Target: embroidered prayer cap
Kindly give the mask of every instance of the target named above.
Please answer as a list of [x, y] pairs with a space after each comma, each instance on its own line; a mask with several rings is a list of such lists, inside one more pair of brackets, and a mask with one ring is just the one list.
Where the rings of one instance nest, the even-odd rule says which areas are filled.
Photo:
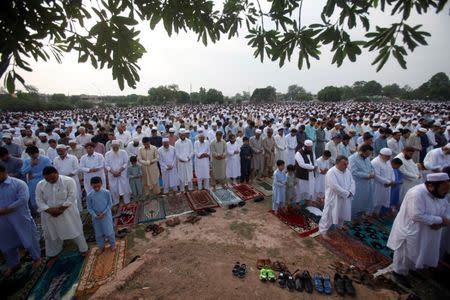
[[139, 142], [140, 140], [140, 138], [138, 137], [134, 137], [133, 140], [135, 142]]
[[187, 131], [183, 128], [182, 127], [179, 131], [180, 134], [185, 134], [186, 132]]
[[165, 142], [169, 142], [169, 139], [167, 138], [163, 138], [162, 140], [163, 144]]
[[169, 131], [171, 133], [175, 133], [175, 129], [174, 128], [170, 128]]
[[391, 149], [387, 148], [382, 148], [379, 153], [382, 155], [389, 156], [393, 155], [392, 154], [392, 153]]
[[42, 132], [40, 134], [39, 132], [39, 137], [48, 137], [48, 135], [46, 133]]
[[305, 140], [304, 143], [305, 146], [312, 147], [313, 146], [313, 142], [310, 140]]
[[255, 132], [257, 134], [261, 134], [262, 131], [260, 129], [256, 129]]
[[157, 131], [159, 129], [156, 127], [152, 127], [151, 131]]
[[56, 147], [56, 149], [67, 149], [67, 146], [63, 144], [58, 144]]
[[111, 145], [120, 145], [120, 141], [118, 140], [112, 140]]
[[422, 132], [423, 133], [427, 133], [428, 130], [427, 129], [422, 127], [422, 129], [421, 127], [418, 131]]
[[436, 182], [449, 181], [450, 179], [447, 173], [440, 172], [442, 173], [432, 173], [427, 175], [427, 182]]

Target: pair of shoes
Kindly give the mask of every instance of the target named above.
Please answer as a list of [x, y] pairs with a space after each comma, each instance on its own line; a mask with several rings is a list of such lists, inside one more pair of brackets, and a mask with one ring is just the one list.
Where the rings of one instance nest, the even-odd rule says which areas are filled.
[[269, 269], [272, 264], [270, 259], [258, 259], [256, 265], [259, 270], [265, 267]]
[[228, 205], [229, 210], [230, 209], [233, 209], [237, 207], [237, 205], [235, 204], [232, 204]]
[[[117, 239], [118, 238], [122, 238], [126, 236], [128, 232], [129, 231], [125, 228], [118, 230], [116, 234]], [[95, 237], [94, 238], [95, 240]]]
[[287, 268], [284, 262], [276, 261], [272, 263], [272, 269], [278, 272], [282, 272], [287, 270]]
[[247, 270], [246, 264], [241, 264], [238, 262], [236, 262], [232, 270], [233, 275], [240, 278], [244, 278], [246, 274], [246, 270]]
[[175, 217], [166, 221], [166, 225], [170, 227], [174, 227], [180, 224], [181, 222], [179, 218], [180, 217]]
[[[293, 274], [288, 271], [289, 270], [285, 270], [281, 272], [280, 273], [278, 277], [278, 283], [281, 288], [286, 288], [286, 286], [289, 290], [290, 291], [294, 291], [295, 289], [295, 282]], [[296, 273], [298, 271], [297, 269]]]
[[151, 231], [153, 236], [156, 236], [163, 232], [164, 232], [165, 229], [161, 226], [157, 224], [148, 224], [144, 230], [147, 232], [149, 232]]
[[274, 271], [269, 267], [263, 267], [260, 271], [260, 280], [264, 282], [268, 281], [275, 282], [276, 280], [276, 276]]
[[334, 277], [334, 287], [336, 291], [340, 296], [344, 296], [346, 294], [352, 296], [356, 295], [355, 294], [355, 290], [352, 283], [352, 280], [346, 275], [341, 276], [339, 273], [336, 273]]
[[295, 279], [294, 281], [295, 285], [295, 289], [300, 292], [303, 292], [304, 290], [308, 293], [312, 293], [313, 289], [313, 286], [312, 279], [308, 271], [305, 271], [301, 274], [299, 274], [295, 275]]
[[198, 222], [201, 218], [200, 216], [196, 215], [191, 215], [187, 217], [185, 221], [185, 223], [189, 223], [193, 224]]
[[317, 292], [322, 293], [329, 295], [333, 292], [332, 291], [330, 275], [326, 273], [322, 276], [320, 273], [316, 273], [315, 275], [314, 273], [314, 278], [315, 288]]

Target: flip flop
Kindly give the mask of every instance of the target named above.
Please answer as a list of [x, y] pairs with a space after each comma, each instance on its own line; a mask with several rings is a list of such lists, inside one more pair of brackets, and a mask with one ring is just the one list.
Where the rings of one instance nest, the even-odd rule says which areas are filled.
[[330, 275], [328, 273], [324, 273], [326, 274], [323, 274], [323, 281], [324, 293], [328, 295], [330, 295], [332, 292], [331, 282]]
[[344, 296], [345, 294], [345, 283], [343, 279], [339, 273], [336, 273], [334, 277], [334, 287], [336, 291], [340, 296]]
[[239, 269], [240, 267], [240, 263], [238, 262], [236, 262], [233, 268], [232, 272], [234, 276], [238, 276]]
[[246, 274], [246, 264], [242, 264], [239, 269], [238, 273], [238, 277], [240, 278], [244, 278]]

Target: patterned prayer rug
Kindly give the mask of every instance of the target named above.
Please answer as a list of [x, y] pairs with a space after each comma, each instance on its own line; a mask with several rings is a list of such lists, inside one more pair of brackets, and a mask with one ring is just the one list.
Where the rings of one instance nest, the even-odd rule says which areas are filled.
[[391, 264], [391, 260], [377, 251], [365, 245], [361, 242], [353, 238], [339, 230], [334, 230], [328, 234], [328, 238], [324, 238], [320, 236], [316, 239], [320, 242], [329, 250], [333, 253], [349, 263], [356, 266], [362, 270], [366, 270], [371, 273], [373, 273], [382, 268], [386, 267]]
[[138, 223], [143, 223], [155, 221], [160, 220], [165, 218], [164, 204], [162, 198], [157, 198], [159, 199], [152, 200], [148, 200], [139, 204], [139, 207], [137, 215], [138, 215]]
[[76, 293], [76, 298], [84, 298], [93, 293], [102, 285], [114, 279], [115, 276], [124, 268], [125, 264], [127, 244], [125, 238], [120, 240], [116, 240], [116, 248], [115, 252], [110, 251], [109, 246], [105, 246], [105, 251], [101, 254], [97, 253], [98, 248], [95, 246], [90, 250], [85, 262]]
[[195, 190], [197, 191], [191, 191], [187, 193], [187, 197], [189, 202], [191, 206], [194, 211], [210, 208], [218, 207], [218, 205], [210, 194], [209, 191], [205, 190], [199, 190], [201, 191]]
[[[42, 257], [42, 263], [40, 267], [34, 270], [32, 268], [32, 263], [30, 262], [23, 263], [21, 268], [13, 275], [7, 279], [0, 277], [0, 288], [1, 294], [0, 298], [5, 299], [19, 299], [17, 300], [27, 299], [30, 292], [42, 276], [45, 271], [46, 267], [46, 259]], [[6, 270], [6, 266], [2, 265], [0, 268], [0, 274], [3, 274]]]
[[84, 262], [84, 257], [77, 251], [72, 251], [67, 253], [60, 255], [51, 267], [48, 267], [44, 274], [33, 289], [28, 299], [32, 300], [36, 299], [39, 300], [43, 299], [47, 300], [58, 299], [71, 299], [74, 297], [76, 288], [78, 283], [78, 279]]
[[232, 187], [234, 192], [242, 199], [246, 201], [254, 199], [261, 197], [264, 197], [264, 194], [260, 192], [250, 185], [244, 183], [242, 184], [234, 184]]
[[302, 237], [306, 237], [318, 231], [318, 224], [311, 219], [306, 216], [301, 214], [293, 209], [286, 210], [286, 212], [282, 211], [277, 214], [274, 214], [272, 210], [268, 211], [273, 214], [279, 219]]
[[254, 180], [253, 184], [252, 185], [259, 191], [266, 196], [271, 196], [273, 192], [272, 189], [272, 185], [264, 181], [260, 180]]
[[216, 189], [216, 191], [211, 191], [211, 193], [218, 204], [222, 207], [226, 207], [231, 204], [236, 204], [242, 201], [242, 199], [237, 196], [231, 189], [224, 188], [222, 189]]
[[387, 257], [393, 259], [393, 251], [386, 246], [389, 236], [390, 232], [385, 231], [384, 227], [380, 227], [376, 222], [370, 222], [365, 220], [358, 223], [352, 224], [347, 231], [347, 234], [359, 240], [368, 246], [376, 250]]
[[164, 195], [163, 197], [165, 213], [167, 218], [174, 216], [176, 216], [186, 214], [192, 212], [192, 210], [190, 206], [187, 198], [185, 194], [183, 193], [177, 193], [174, 195], [175, 194]]
[[131, 202], [131, 203], [123, 205], [121, 205], [119, 209], [115, 218], [115, 224], [118, 229], [129, 227], [136, 224], [137, 220], [137, 216], [136, 218], [138, 207], [138, 203], [136, 202]]

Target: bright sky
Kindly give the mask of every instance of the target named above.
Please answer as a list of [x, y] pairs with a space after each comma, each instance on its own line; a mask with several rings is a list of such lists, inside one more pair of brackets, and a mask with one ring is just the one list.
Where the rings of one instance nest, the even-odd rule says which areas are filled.
[[[191, 85], [194, 92], [201, 87], [220, 89], [226, 96], [232, 96], [238, 92], [251, 91], [258, 87], [273, 86], [280, 92], [285, 92], [290, 84], [302, 85], [306, 90], [314, 93], [328, 85], [349, 85], [358, 80], [376, 80], [383, 84], [397, 83], [402, 86], [408, 84], [415, 88], [427, 80], [437, 72], [445, 72], [450, 76], [450, 65], [448, 57], [450, 50], [450, 40], [448, 30], [450, 26], [449, 5], [438, 15], [430, 11], [427, 16], [412, 15], [407, 23], [411, 25], [423, 24], [422, 29], [431, 33], [432, 37], [428, 39], [429, 45], [418, 48], [406, 58], [408, 69], [404, 71], [394, 59], [390, 60], [381, 71], [377, 73], [371, 63], [376, 55], [372, 53], [359, 56], [356, 63], [352, 63], [348, 60], [339, 68], [331, 64], [332, 55], [328, 49], [323, 48], [320, 61], [312, 60], [311, 69], [298, 70], [296, 58], [280, 69], [278, 63], [266, 60], [262, 63], [253, 57], [253, 50], [246, 43], [244, 30], [239, 37], [231, 40], [223, 39], [215, 44], [210, 44], [206, 47], [192, 34], [181, 34], [168, 37], [161, 23], [154, 31], [150, 30], [148, 24], [141, 24], [141, 41], [147, 51], [139, 63], [141, 67], [140, 75], [141, 79], [135, 90], [128, 88], [121, 92], [109, 69], [95, 70], [89, 63], [77, 64], [77, 53], [66, 54], [61, 65], [54, 60], [47, 62], [31, 63], [34, 71], [23, 76], [28, 84], [35, 86], [43, 93], [87, 94], [108, 95], [131, 94], [147, 94], [149, 88], [161, 85], [178, 84], [181, 89], [189, 92]], [[304, 3], [302, 16], [304, 24], [319, 22], [324, 0], [309, 0]], [[386, 14], [375, 13], [370, 16], [371, 25], [386, 25], [399, 20]], [[360, 30], [354, 36], [362, 35]]]

